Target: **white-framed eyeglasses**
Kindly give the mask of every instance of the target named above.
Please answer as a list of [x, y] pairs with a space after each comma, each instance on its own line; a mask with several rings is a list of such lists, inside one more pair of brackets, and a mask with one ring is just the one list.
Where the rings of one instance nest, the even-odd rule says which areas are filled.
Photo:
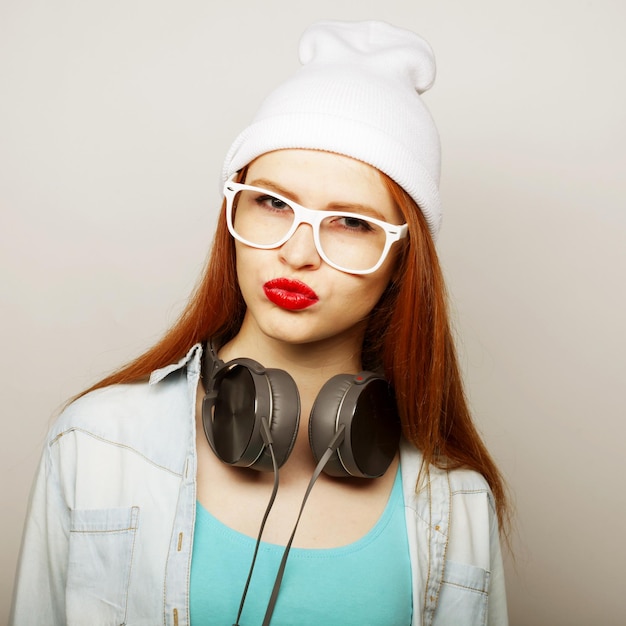
[[315, 246], [321, 258], [329, 265], [340, 271], [353, 274], [369, 274], [380, 268], [394, 243], [406, 237], [408, 233], [408, 224], [396, 225], [358, 213], [309, 209], [274, 192], [262, 188], [234, 182], [232, 178], [225, 183], [223, 192], [226, 200], [226, 214], [228, 227], [232, 236], [243, 244], [260, 249], [278, 248], [288, 241], [300, 224], [308, 224], [312, 227]]

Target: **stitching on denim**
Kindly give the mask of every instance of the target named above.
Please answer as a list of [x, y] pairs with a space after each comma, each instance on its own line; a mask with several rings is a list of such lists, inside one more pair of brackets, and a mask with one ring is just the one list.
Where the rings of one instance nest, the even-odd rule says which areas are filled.
[[445, 545], [442, 557], [443, 561], [443, 565], [441, 573], [441, 578], [437, 589], [437, 593], [435, 601], [435, 610], [438, 605], [439, 597], [445, 574], [445, 566], [450, 534], [449, 530], [451, 526], [452, 516], [452, 493], [450, 483], [450, 478], [449, 471], [446, 471], [446, 479], [448, 486], [448, 518], [447, 520], [448, 524]]
[[417, 511], [416, 508], [408, 505], [405, 507], [412, 510], [417, 518], [424, 523], [427, 527], [431, 529], [435, 532], [444, 536], [449, 536], [449, 533], [447, 534], [440, 529], [435, 528], [434, 526]]
[[128, 528], [105, 530], [84, 530], [70, 529], [69, 533], [84, 534], [115, 534], [126, 533], [130, 531], [134, 531], [138, 529], [135, 527], [126, 527]]
[[[172, 552], [172, 546], [176, 541], [175, 539], [179, 517], [181, 493], [186, 486], [182, 485], [179, 487], [175, 509], [176, 513], [173, 520], [170, 534], [170, 538], [167, 559], [165, 564], [165, 568], [163, 582], [163, 625], [166, 626], [168, 619], [167, 601], [168, 587], [168, 581], [170, 565], [172, 558], [177, 558], [178, 552]], [[187, 571], [187, 584], [186, 588], [187, 600], [187, 615], [186, 613], [187, 624], [190, 621], [188, 596], [189, 592], [190, 569], [191, 559], [191, 550], [189, 550], [189, 555]], [[187, 539], [192, 543], [189, 545], [193, 546], [193, 531], [195, 520], [195, 513], [194, 520], [191, 525], [191, 529], [192, 537]], [[178, 620], [178, 609], [174, 608], [175, 619]], [[187, 458], [186, 465], [189, 461], [189, 458]], [[195, 503], [195, 492], [193, 502]], [[184, 479], [183, 475], [179, 476]], [[194, 513], [195, 511], [195, 504], [194, 505]]]
[[136, 541], [137, 529], [138, 527], [139, 507], [134, 505], [131, 510], [131, 518], [133, 525], [133, 532], [131, 550], [129, 567], [128, 576], [126, 584], [126, 588], [124, 610], [124, 625], [127, 621], [128, 609], [128, 596], [134, 556], [134, 552]]
[[72, 427], [58, 434], [48, 445], [51, 446], [58, 442], [66, 434], [73, 432], [79, 432], [100, 441], [114, 446], [123, 449], [129, 450], [152, 465], [169, 473], [181, 479], [182, 474], [155, 462], [131, 446], [107, 439], [84, 429], [76, 427]]
[[487, 489], [483, 489], [469, 490], [465, 490], [461, 489], [453, 491], [453, 495], [479, 495], [486, 494], [488, 497], [488, 502], [493, 514], [497, 513], [496, 512], [495, 506], [491, 492]]
[[131, 519], [131, 525], [127, 527], [122, 528], [106, 529], [102, 530], [98, 529], [80, 529], [70, 528], [69, 532], [72, 533], [95, 534], [107, 534], [122, 533], [137, 530], [138, 526], [137, 518], [138, 518], [140, 507], [135, 505], [131, 507], [130, 511]]
[[470, 591], [476, 593], [487, 596], [488, 592], [484, 590], [479, 589], [444, 580], [443, 579], [442, 583], [445, 584], [452, 586]]
[[432, 533], [432, 501], [431, 478], [430, 471], [427, 469], [428, 480], [427, 485], [429, 508], [429, 520], [427, 524], [428, 530], [428, 562], [427, 573], [424, 590], [424, 610], [422, 614], [422, 625], [424, 625], [425, 614], [428, 603], [429, 586], [431, 574], [431, 567]]
[[[186, 591], [186, 616], [187, 624], [190, 624], [191, 619], [190, 616], [190, 605], [189, 596], [190, 588], [191, 566], [193, 549], [192, 548], [188, 550], [187, 572]], [[193, 541], [195, 529], [195, 524], [197, 505], [196, 506], [197, 498], [197, 484], [195, 480], [192, 485], [193, 493], [193, 500], [194, 505], [193, 510], [194, 512], [191, 526], [191, 530], [188, 537], [189, 545], [193, 546]]]

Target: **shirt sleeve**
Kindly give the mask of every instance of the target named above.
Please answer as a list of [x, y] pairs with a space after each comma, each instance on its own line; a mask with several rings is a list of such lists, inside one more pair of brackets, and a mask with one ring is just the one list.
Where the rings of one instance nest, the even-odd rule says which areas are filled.
[[69, 509], [63, 500], [58, 473], [51, 445], [46, 445], [42, 455], [31, 492], [18, 563], [9, 622], [9, 626], [32, 626], [44, 624], [52, 626], [65, 624], [65, 583], [67, 575], [69, 523]]
[[508, 626], [508, 615], [503, 561], [500, 542], [500, 536], [497, 517], [491, 506], [490, 518], [490, 583], [488, 607], [488, 626]]

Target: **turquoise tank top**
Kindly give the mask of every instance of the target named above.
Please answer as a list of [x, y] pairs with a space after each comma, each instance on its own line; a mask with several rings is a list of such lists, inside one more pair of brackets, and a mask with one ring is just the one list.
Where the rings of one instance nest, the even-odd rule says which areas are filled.
[[[383, 513], [375, 525], [364, 537], [353, 543], [333, 549], [291, 549], [270, 626], [410, 626], [412, 614], [411, 572], [406, 528], [401, 474], [398, 470], [388, 502]], [[222, 524], [197, 502], [190, 586], [190, 608], [191, 626], [232, 626], [237, 615], [256, 540]], [[262, 541], [240, 621], [240, 626], [260, 626], [263, 620], [284, 547]]]

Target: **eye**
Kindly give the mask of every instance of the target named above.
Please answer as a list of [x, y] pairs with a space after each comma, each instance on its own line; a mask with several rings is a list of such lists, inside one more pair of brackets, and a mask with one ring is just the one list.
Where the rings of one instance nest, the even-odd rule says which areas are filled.
[[372, 224], [370, 224], [367, 220], [353, 216], [346, 216], [342, 217], [338, 217], [336, 221], [338, 224], [349, 230], [364, 232], [369, 232], [373, 230]]
[[271, 209], [277, 211], [289, 210], [290, 206], [285, 202], [271, 195], [267, 194], [268, 195], [261, 195], [256, 198], [256, 203], [266, 208]]

